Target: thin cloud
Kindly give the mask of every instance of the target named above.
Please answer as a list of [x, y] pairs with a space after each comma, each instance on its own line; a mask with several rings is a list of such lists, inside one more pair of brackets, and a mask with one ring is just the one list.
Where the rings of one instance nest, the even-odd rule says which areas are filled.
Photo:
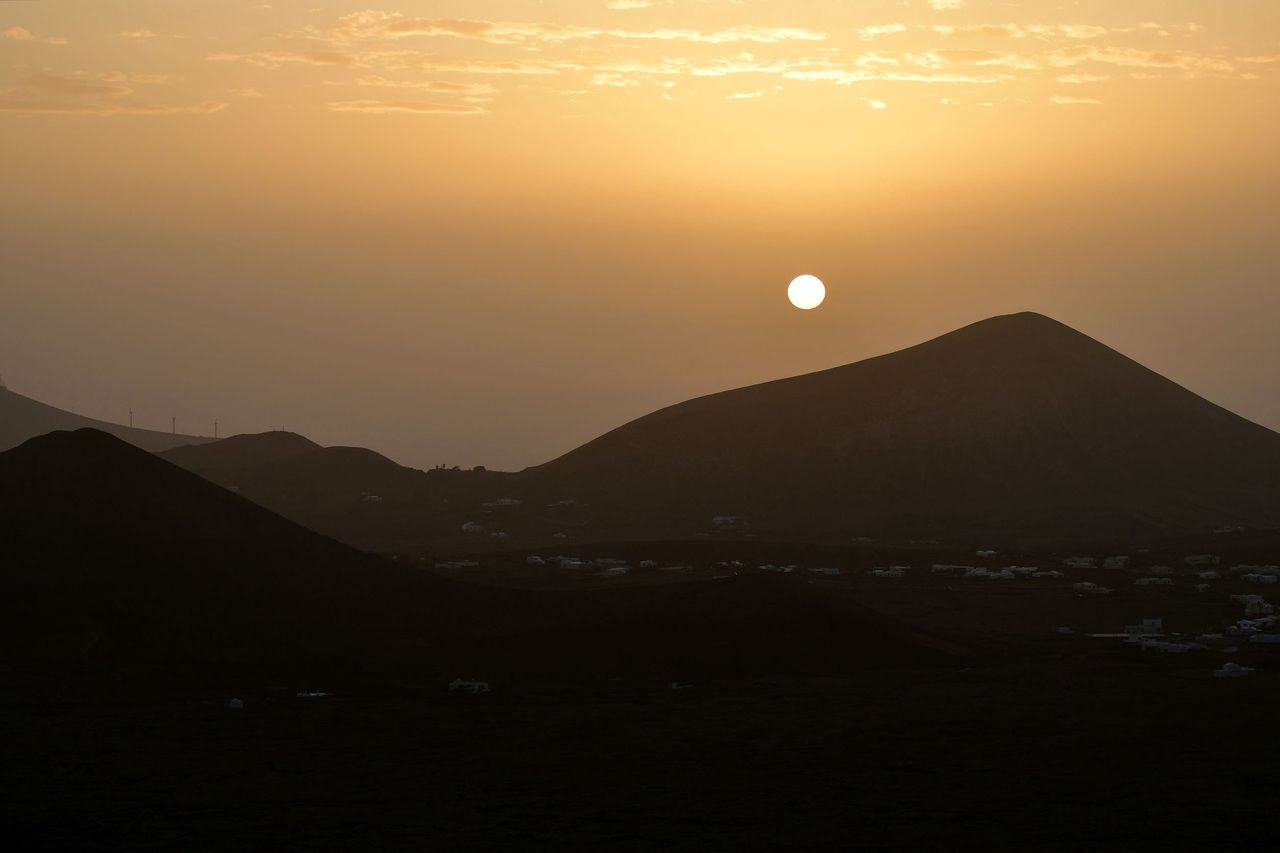
[[447, 81], [413, 81], [393, 80], [377, 75], [366, 75], [353, 80], [355, 85], [363, 87], [413, 89], [438, 94], [446, 94], [464, 96], [482, 96], [494, 94], [496, 90], [490, 83], [466, 83]]
[[1103, 101], [1093, 98], [1081, 98], [1072, 96], [1054, 95], [1049, 98], [1050, 102], [1059, 105], [1101, 105]]
[[0, 31], [0, 36], [7, 40], [48, 44], [58, 46], [63, 46], [69, 44], [68, 39], [60, 36], [38, 37], [29, 30], [20, 26], [13, 26]]
[[396, 101], [365, 99], [329, 102], [327, 106], [331, 111], [349, 113], [380, 114], [457, 115], [476, 115], [485, 113], [484, 108], [471, 104], [453, 104], [407, 101]]
[[117, 73], [107, 71], [106, 79], [46, 74], [29, 75], [0, 93], [0, 112], [96, 115], [103, 116], [138, 115], [208, 114], [221, 111], [228, 105], [224, 102], [208, 101], [185, 105], [159, 105], [140, 102], [131, 98], [135, 90], [115, 78]]
[[526, 22], [449, 19], [409, 18], [399, 13], [366, 10], [341, 16], [337, 26], [327, 33], [328, 38], [339, 44], [403, 39], [410, 37], [442, 37], [481, 41], [493, 44], [558, 43], [606, 38], [624, 40], [690, 42], [712, 44], [723, 44], [743, 42], [772, 43], [788, 41], [822, 41], [827, 34], [807, 29], [787, 27], [742, 26], [708, 32], [690, 29], [666, 28], [647, 30], [625, 30], [549, 22]]

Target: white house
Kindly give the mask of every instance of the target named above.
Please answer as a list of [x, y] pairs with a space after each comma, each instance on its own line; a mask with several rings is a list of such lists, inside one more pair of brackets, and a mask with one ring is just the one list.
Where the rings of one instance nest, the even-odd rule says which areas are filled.
[[435, 568], [452, 569], [474, 568], [480, 565], [479, 561], [471, 560], [454, 560], [452, 561], [439, 561], [434, 564]]
[[1216, 566], [1220, 564], [1220, 556], [1209, 554], [1200, 554], [1198, 555], [1189, 555], [1184, 558], [1184, 562], [1190, 566]]
[[653, 560], [641, 560], [638, 566], [642, 569], [649, 569], [656, 568], [658, 564]]
[[1036, 578], [1061, 578], [1064, 576], [1062, 572], [1054, 570], [1046, 570], [1044, 571], [1037, 571], [1032, 573], [1031, 577]]
[[535, 555], [526, 557], [526, 565], [535, 565], [540, 566], [545, 564], [545, 560], [540, 556]]
[[1231, 574], [1244, 574], [1248, 573], [1265, 574], [1275, 574], [1280, 573], [1280, 566], [1270, 565], [1237, 565], [1230, 568]]
[[1270, 644], [1280, 644], [1280, 634], [1272, 633], [1260, 633], [1251, 634], [1249, 638], [1249, 643]]
[[886, 578], [899, 578], [903, 577], [905, 573], [899, 568], [894, 567], [890, 568], [876, 568], [869, 571], [868, 574], [873, 577]]
[[611, 566], [596, 573], [598, 577], [604, 577], [609, 578], [623, 576], [631, 572], [631, 567], [627, 566]]
[[1192, 649], [1191, 644], [1163, 641], [1146, 638], [1142, 638], [1139, 642], [1143, 651], [1149, 650], [1159, 651], [1165, 653], [1186, 653]]
[[1197, 573], [1197, 577], [1203, 580], [1215, 580], [1220, 579], [1221, 576], [1219, 572], [1215, 571], [1206, 571]]
[[1123, 569], [1127, 567], [1129, 560], [1129, 556], [1112, 556], [1105, 558], [1103, 564], [1103, 568], [1108, 569]]
[[1077, 556], [1075, 557], [1069, 557], [1063, 560], [1063, 563], [1066, 567], [1074, 569], [1088, 569], [1096, 567], [1096, 560], [1092, 557], [1087, 557]]
[[1172, 585], [1174, 581], [1170, 578], [1164, 577], [1144, 577], [1135, 580], [1134, 584], [1139, 586]]
[[981, 558], [992, 558], [997, 555], [997, 551], [989, 549], [976, 550], [975, 555]]
[[1227, 662], [1219, 669], [1213, 672], [1214, 677], [1223, 678], [1235, 678], [1252, 676], [1256, 672], [1255, 668], [1238, 665], [1231, 662]]

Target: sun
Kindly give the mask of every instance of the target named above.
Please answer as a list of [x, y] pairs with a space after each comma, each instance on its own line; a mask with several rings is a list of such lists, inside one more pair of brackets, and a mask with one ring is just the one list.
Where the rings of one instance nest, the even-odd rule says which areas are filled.
[[814, 275], [804, 274], [793, 279], [788, 286], [787, 294], [789, 299], [794, 306], [803, 310], [809, 310], [817, 307], [824, 301], [826, 292], [823, 282]]

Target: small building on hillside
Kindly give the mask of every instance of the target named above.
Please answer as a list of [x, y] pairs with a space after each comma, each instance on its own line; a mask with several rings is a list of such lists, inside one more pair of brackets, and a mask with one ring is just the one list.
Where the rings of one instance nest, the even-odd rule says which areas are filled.
[[1231, 662], [1227, 662], [1220, 668], [1213, 673], [1214, 677], [1221, 678], [1238, 678], [1251, 676], [1255, 674], [1256, 669], [1251, 667], [1243, 666]]

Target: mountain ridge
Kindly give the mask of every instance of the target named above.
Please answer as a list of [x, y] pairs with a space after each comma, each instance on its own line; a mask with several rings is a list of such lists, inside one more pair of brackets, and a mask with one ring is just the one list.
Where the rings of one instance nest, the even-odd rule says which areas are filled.
[[[1212, 403], [1075, 329], [1038, 313], [1026, 312], [989, 318], [895, 352], [827, 369], [693, 398], [626, 423], [555, 459], [519, 472], [415, 470], [348, 449], [310, 449], [249, 465], [263, 449], [228, 454], [226, 442], [167, 452], [168, 457], [311, 527], [363, 548], [383, 551], [483, 545], [461, 527], [474, 523], [523, 543], [541, 543], [562, 532], [584, 541], [679, 538], [714, 532], [713, 516], [740, 516], [746, 520], [732, 531], [781, 540], [847, 542], [851, 539], [972, 541], [1117, 540], [1202, 533], [1218, 527], [1280, 528], [1280, 435]], [[279, 437], [241, 437], [246, 448], [279, 442]], [[201, 471], [191, 459], [232, 457]]]
[[20, 394], [0, 385], [0, 452], [19, 446], [29, 439], [55, 431], [72, 431], [80, 429], [95, 429], [112, 435], [147, 451], [158, 452], [182, 446], [215, 442], [214, 438], [173, 433], [130, 427], [86, 417], [51, 406]]

